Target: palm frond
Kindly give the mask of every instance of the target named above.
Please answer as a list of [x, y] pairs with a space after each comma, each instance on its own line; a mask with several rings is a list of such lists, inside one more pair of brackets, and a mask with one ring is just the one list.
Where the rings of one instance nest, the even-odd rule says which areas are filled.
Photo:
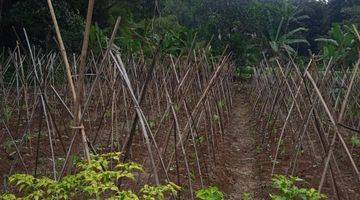
[[298, 27], [300, 28], [297, 28], [289, 32], [282, 37], [289, 38], [290, 36], [294, 36], [293, 35], [299, 32], [303, 32], [304, 30], [304, 32], [308, 31], [308, 29], [303, 27]]
[[279, 24], [276, 35], [275, 40], [278, 40], [281, 30], [283, 24], [284, 18], [282, 18]]
[[285, 44], [281, 46], [289, 53], [292, 54], [296, 54], [296, 51], [289, 45]]
[[314, 40], [317, 42], [329, 43], [334, 45], [336, 46], [340, 46], [339, 45], [337, 41], [333, 39], [323, 38], [318, 38]]
[[307, 19], [309, 19], [311, 18], [307, 15], [300, 15], [302, 16], [295, 17], [290, 20], [292, 21], [299, 22], [299, 21]]
[[306, 43], [304, 44], [310, 45], [308, 41], [305, 39], [289, 39], [285, 40], [285, 43], [287, 44], [291, 44]]

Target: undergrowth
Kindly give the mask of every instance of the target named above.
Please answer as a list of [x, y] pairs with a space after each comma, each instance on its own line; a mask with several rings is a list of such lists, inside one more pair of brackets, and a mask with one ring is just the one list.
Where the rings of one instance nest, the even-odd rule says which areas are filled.
[[117, 183], [120, 180], [126, 179], [136, 181], [134, 172], [143, 172], [143, 168], [138, 163], [121, 163], [119, 160], [119, 153], [109, 153], [97, 156], [93, 156], [92, 160], [89, 162], [82, 161], [77, 164], [79, 170], [78, 174], [66, 176], [59, 181], [56, 181], [47, 177], [35, 178], [34, 176], [26, 174], [14, 174], [9, 178], [10, 184], [16, 188], [14, 192], [0, 195], [0, 200], [12, 200], [21, 199], [28, 200], [32, 199], [36, 200], [41, 199], [46, 199], [50, 200], [59, 199], [105, 199], [136, 200], [153, 200], [157, 199], [162, 200], [171, 195], [175, 196], [180, 189], [180, 187], [173, 183], [158, 186], [144, 185], [138, 193], [132, 190], [125, 190], [119, 187]]
[[[33, 200], [45, 199], [49, 200], [84, 199], [106, 199], [113, 200], [117, 199], [124, 200], [164, 200], [171, 196], [176, 196], [178, 191], [182, 188], [171, 182], [165, 185], [155, 186], [145, 185], [138, 191], [126, 190], [118, 186], [118, 181], [125, 179], [136, 181], [134, 173], [144, 171], [140, 165], [132, 162], [128, 163], [121, 163], [119, 159], [119, 153], [109, 153], [100, 155], [93, 156], [91, 162], [80, 161], [77, 165], [79, 172], [73, 175], [68, 175], [58, 181], [45, 177], [37, 178], [31, 175], [25, 174], [14, 174], [9, 179], [10, 184], [14, 187], [13, 193], [7, 193], [0, 195], [0, 200], [15, 200], [20, 199], [29, 200]], [[325, 195], [319, 193], [314, 188], [303, 188], [295, 186], [305, 181], [297, 177], [289, 177], [282, 175], [276, 175], [272, 180], [272, 185], [273, 191], [270, 195], [271, 200], [317, 200], [328, 199]], [[196, 198], [199, 200], [225, 200], [224, 194], [216, 187], [209, 187], [201, 189], [196, 192]], [[243, 193], [242, 199], [247, 200], [252, 200], [250, 193]]]

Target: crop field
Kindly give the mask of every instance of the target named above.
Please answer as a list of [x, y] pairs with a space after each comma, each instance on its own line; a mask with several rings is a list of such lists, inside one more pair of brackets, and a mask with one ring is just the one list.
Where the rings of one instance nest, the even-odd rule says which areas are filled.
[[356, 1], [281, 0], [261, 1], [228, 0], [160, 1], [135, 0], [41, 1], [28, 0], [12, 1], [2, 0], [0, 7], [0, 200], [82, 199], [161, 200], [169, 199], [214, 200], [287, 200], [360, 199], [360, 4]]

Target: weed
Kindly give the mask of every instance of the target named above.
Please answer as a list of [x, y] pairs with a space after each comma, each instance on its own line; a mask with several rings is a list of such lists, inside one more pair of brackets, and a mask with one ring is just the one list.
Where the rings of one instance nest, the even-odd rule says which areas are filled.
[[13, 140], [8, 140], [4, 142], [3, 145], [2, 145], [6, 152], [10, 153], [14, 151], [15, 151], [15, 145], [19, 145], [20, 144], [20, 140], [16, 140], [12, 141]]
[[222, 100], [221, 99], [218, 103], [219, 108], [223, 108], [225, 105], [224, 101]]
[[224, 194], [216, 187], [209, 187], [207, 188], [198, 190], [196, 193], [196, 198], [198, 198], [200, 200], [224, 200]]
[[202, 144], [205, 140], [205, 137], [203, 136], [198, 136], [196, 139], [196, 143], [198, 144]]
[[178, 112], [180, 110], [180, 106], [176, 104], [177, 105], [174, 105], [175, 112], [176, 110]]
[[236, 68], [235, 73], [237, 77], [243, 80], [247, 80], [251, 79], [254, 74], [254, 68], [249, 66], [241, 68]]
[[213, 119], [216, 123], [217, 122], [220, 120], [220, 116], [216, 114], [213, 115]]
[[72, 157], [72, 165], [74, 165], [74, 166], [78, 164], [80, 161], [81, 163], [81, 158], [79, 156], [75, 155]]
[[8, 122], [10, 120], [13, 113], [12, 108], [6, 104], [4, 107], [3, 111], [4, 117], [5, 122]]
[[189, 174], [192, 182], [196, 181], [195, 180], [195, 175], [194, 171], [190, 170], [190, 174]]
[[104, 115], [105, 118], [110, 118], [112, 114], [111, 110], [107, 110]]
[[247, 192], [246, 192], [242, 194], [242, 200], [252, 200], [251, 194]]
[[356, 136], [352, 136], [351, 141], [351, 142], [354, 147], [360, 147], [360, 137]]
[[256, 150], [255, 150], [257, 154], [260, 154], [261, 152], [261, 147], [262, 146], [258, 145], [256, 146]]
[[149, 120], [149, 125], [151, 129], [155, 128], [156, 127], [156, 123], [155, 120]]

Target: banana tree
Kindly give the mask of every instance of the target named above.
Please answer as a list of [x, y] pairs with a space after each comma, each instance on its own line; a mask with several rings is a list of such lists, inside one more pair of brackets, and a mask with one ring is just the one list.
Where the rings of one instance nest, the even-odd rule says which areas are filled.
[[276, 56], [280, 55], [285, 52], [288, 52], [295, 55], [296, 51], [291, 45], [303, 43], [309, 45], [309, 43], [307, 40], [300, 37], [296, 37], [301, 33], [306, 31], [309, 30], [303, 27], [300, 27], [284, 33], [283, 29], [284, 19], [283, 17], [276, 30], [272, 29], [268, 32], [269, 40], [269, 44], [272, 51]]
[[322, 54], [324, 59], [328, 59], [333, 58], [334, 61], [338, 61], [345, 62], [349, 61], [351, 64], [352, 60], [353, 54], [356, 53], [356, 46], [354, 36], [351, 31], [347, 30], [347, 26], [344, 26], [344, 31], [339, 24], [334, 24], [330, 32], [329, 33], [329, 38], [320, 38], [314, 40], [318, 42], [319, 42], [323, 45], [323, 50]]

